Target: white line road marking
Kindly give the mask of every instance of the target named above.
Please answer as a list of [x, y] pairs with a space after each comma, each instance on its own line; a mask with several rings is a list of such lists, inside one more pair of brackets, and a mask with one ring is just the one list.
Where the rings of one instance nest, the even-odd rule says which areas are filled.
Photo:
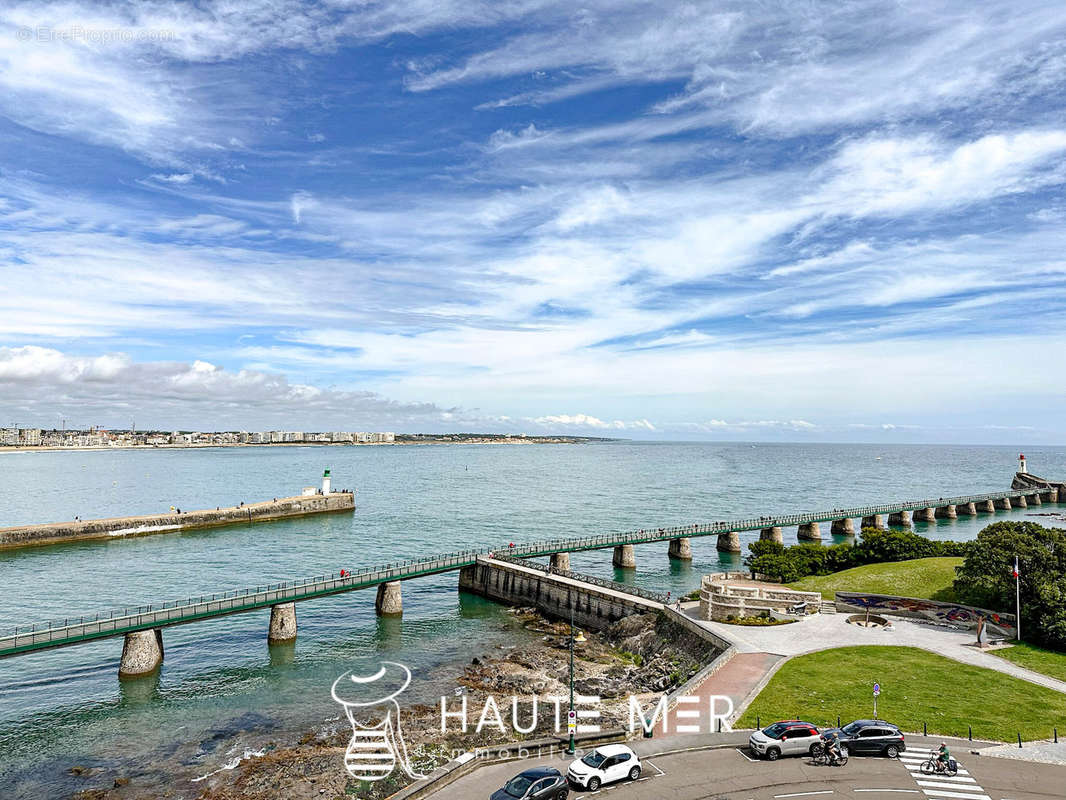
[[[921, 770], [911, 769], [911, 774], [917, 777], [917, 776], [922, 775], [923, 777], [934, 778], [945, 777], [942, 773], [932, 773], [926, 774], [919, 772]], [[959, 768], [956, 774], [960, 776], [969, 775], [969, 771]]]
[[652, 762], [646, 759], [643, 763], [648, 765], [652, 767], [652, 768], [656, 770], [659, 776], [665, 775], [665, 772]]
[[860, 789], [855, 789], [852, 791], [857, 793], [870, 792], [875, 792], [882, 793], [886, 792], [895, 793], [909, 793], [920, 794], [919, 790], [888, 788], [862, 788]]
[[774, 796], [775, 800], [782, 798], [788, 798], [806, 796], [819, 795], [834, 794], [833, 790], [825, 790], [821, 791], [817, 791], [798, 793], [776, 795]]
[[968, 800], [991, 800], [990, 796], [983, 794], [975, 794], [925, 789], [924, 792], [928, 797], [943, 798], [964, 798]]
[[974, 781], [972, 784], [958, 783], [948, 783], [919, 780], [915, 782], [920, 786], [924, 787], [948, 789], [949, 790], [956, 789], [960, 791], [967, 791], [983, 793], [983, 788], [979, 786]]
[[941, 782], [976, 783], [976, 780], [970, 777], [949, 776], [947, 775], [929, 774], [931, 775], [916, 775], [915, 778], [919, 784], [924, 780], [929, 780]]

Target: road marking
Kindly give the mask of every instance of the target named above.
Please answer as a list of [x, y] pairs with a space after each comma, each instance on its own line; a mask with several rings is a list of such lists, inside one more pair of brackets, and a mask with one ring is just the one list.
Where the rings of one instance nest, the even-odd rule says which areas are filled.
[[[916, 776], [921, 775], [925, 777], [933, 778], [946, 777], [941, 773], [937, 773], [935, 772], [927, 774], [921, 772], [920, 769], [912, 768], [910, 770], [911, 774]], [[956, 774], [959, 775], [969, 775], [970, 773], [966, 770], [959, 768]]]
[[788, 798], [806, 796], [819, 795], [834, 794], [833, 790], [824, 790], [822, 791], [815, 791], [809, 792], [774, 795], [775, 800], [782, 798]]
[[976, 780], [970, 777], [949, 776], [945, 774], [934, 774], [924, 775], [915, 775], [916, 781], [920, 784], [922, 780], [931, 780], [939, 782], [976, 783]]
[[983, 793], [985, 791], [973, 781], [969, 784], [963, 783], [936, 782], [921, 780], [915, 781], [919, 786], [935, 788], [956, 789], [962, 791], [971, 791]]
[[[924, 792], [928, 797], [943, 798], [963, 798], [969, 800], [992, 800], [987, 794], [974, 794], [936, 790], [932, 791], [925, 788]], [[983, 792], [983, 789], [978, 790]]]
[[755, 763], [757, 759], [752, 758], [747, 755], [742, 747], [737, 747], [736, 750], [739, 753], [750, 762]]
[[643, 763], [648, 765], [655, 769], [660, 777], [661, 776], [665, 775], [665, 772], [659, 768], [656, 764], [646, 759]]
[[888, 788], [861, 788], [852, 790], [857, 793], [868, 792], [881, 792], [904, 793], [911, 793], [920, 794], [919, 790]]

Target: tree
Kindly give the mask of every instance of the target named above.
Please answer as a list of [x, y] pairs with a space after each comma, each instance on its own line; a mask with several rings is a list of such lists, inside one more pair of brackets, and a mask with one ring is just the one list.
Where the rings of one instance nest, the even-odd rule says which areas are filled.
[[1015, 582], [1012, 576], [1015, 556], [1019, 561], [1022, 628], [1027, 639], [1060, 649], [1066, 648], [1066, 531], [1044, 527], [1034, 522], [1004, 522], [988, 525], [968, 547], [963, 565], [958, 568], [954, 586], [957, 598], [977, 606], [997, 610], [1015, 609]]

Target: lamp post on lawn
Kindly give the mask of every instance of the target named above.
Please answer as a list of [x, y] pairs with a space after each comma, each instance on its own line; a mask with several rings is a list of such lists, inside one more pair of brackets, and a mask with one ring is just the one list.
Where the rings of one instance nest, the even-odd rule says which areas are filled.
[[567, 755], [574, 755], [576, 751], [575, 742], [576, 717], [574, 706], [574, 643], [584, 643], [586, 639], [581, 632], [575, 639], [574, 632], [574, 605], [571, 601], [570, 614], [569, 653], [570, 659], [569, 682], [570, 696], [568, 720], [568, 727], [569, 741]]

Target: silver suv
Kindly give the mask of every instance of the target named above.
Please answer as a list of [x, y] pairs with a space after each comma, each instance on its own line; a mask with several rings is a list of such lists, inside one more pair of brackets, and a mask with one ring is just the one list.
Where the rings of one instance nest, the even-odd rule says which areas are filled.
[[822, 749], [821, 735], [816, 726], [799, 720], [778, 721], [764, 729], [753, 733], [748, 740], [750, 748], [756, 756], [774, 760], [783, 755], [814, 755]]

